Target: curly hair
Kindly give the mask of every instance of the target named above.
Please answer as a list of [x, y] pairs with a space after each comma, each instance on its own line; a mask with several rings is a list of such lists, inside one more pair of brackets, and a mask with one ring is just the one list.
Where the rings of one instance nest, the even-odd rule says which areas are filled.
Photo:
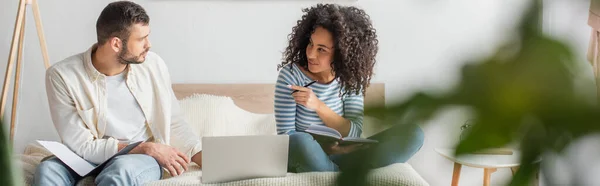
[[292, 33], [288, 35], [289, 44], [283, 53], [283, 62], [278, 65], [278, 70], [291, 63], [298, 65], [307, 69], [308, 65], [306, 50], [311, 35], [317, 27], [321, 27], [332, 33], [334, 42], [334, 58], [331, 67], [342, 88], [340, 91], [340, 95], [365, 93], [366, 89], [369, 85], [373, 72], [373, 68], [376, 62], [375, 56], [378, 50], [378, 43], [376, 31], [373, 27], [369, 16], [361, 9], [350, 6], [343, 6], [332, 4], [319, 4], [310, 8], [303, 9], [304, 14], [301, 19], [297, 21], [297, 25], [293, 27]]

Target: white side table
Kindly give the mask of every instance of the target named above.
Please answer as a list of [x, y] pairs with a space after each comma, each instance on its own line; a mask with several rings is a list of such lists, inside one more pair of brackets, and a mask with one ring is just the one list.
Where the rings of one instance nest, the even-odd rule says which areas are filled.
[[[454, 154], [455, 150], [453, 149], [435, 148], [435, 151], [444, 157], [454, 162], [454, 167], [452, 179], [452, 186], [458, 186], [460, 175], [462, 165], [478, 168], [484, 168], [484, 186], [489, 186], [490, 182], [491, 174], [497, 170], [497, 168], [511, 168], [513, 176], [520, 165], [520, 151], [513, 150], [513, 155], [496, 155], [478, 154], [474, 154], [464, 155], [459, 157], [455, 157]], [[538, 185], [537, 176], [536, 177], [534, 185]]]

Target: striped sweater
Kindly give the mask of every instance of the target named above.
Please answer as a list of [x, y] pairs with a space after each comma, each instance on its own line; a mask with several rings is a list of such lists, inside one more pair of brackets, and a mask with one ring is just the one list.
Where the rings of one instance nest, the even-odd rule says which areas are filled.
[[[289, 134], [298, 131], [304, 131], [313, 124], [326, 126], [316, 112], [301, 105], [296, 103], [291, 94], [293, 90], [286, 85], [291, 85], [304, 86], [313, 80], [307, 76], [294, 64], [288, 64], [280, 70], [275, 89], [275, 114], [278, 134]], [[364, 112], [362, 95], [350, 95], [340, 96], [340, 91], [341, 87], [337, 79], [328, 84], [315, 83], [308, 87], [314, 92], [316, 96], [337, 114], [349, 120], [351, 124], [351, 128], [348, 136], [353, 137], [359, 137], [362, 132], [363, 116]]]

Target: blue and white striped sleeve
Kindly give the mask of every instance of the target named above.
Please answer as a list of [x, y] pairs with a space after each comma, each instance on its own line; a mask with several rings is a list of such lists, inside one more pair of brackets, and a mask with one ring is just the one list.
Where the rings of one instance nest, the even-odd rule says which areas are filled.
[[276, 84], [275, 89], [274, 108], [277, 130], [277, 134], [289, 134], [295, 132], [296, 114], [296, 103], [294, 99], [291, 94], [293, 89], [287, 87], [290, 85], [294, 85], [294, 77], [287, 66], [280, 70], [278, 78]]
[[362, 130], [364, 113], [364, 98], [362, 94], [358, 94], [360, 95], [352, 95], [346, 96], [343, 100], [344, 113], [343, 117], [349, 120], [350, 120], [351, 127], [349, 132], [348, 137], [358, 137], [362, 134]]

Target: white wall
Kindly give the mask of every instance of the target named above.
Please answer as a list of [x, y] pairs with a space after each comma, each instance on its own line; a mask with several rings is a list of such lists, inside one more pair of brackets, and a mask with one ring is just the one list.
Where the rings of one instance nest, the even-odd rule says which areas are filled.
[[[151, 19], [153, 50], [165, 59], [175, 83], [274, 83], [277, 74], [276, 65], [280, 62], [281, 52], [285, 46], [287, 35], [301, 14], [300, 9], [322, 1], [240, 1], [146, 0], [137, 2], [147, 9]], [[457, 72], [464, 61], [489, 53], [498, 43], [524, 7], [522, 1], [439, 0], [435, 1], [405, 0], [359, 0], [351, 4], [364, 8], [370, 15], [379, 34], [380, 46], [374, 81], [386, 83], [386, 95], [388, 103], [408, 96], [415, 91], [425, 89], [445, 90], [454, 85], [457, 79]], [[95, 41], [95, 21], [103, 7], [111, 1], [106, 0], [82, 1], [53, 0], [39, 2], [52, 63], [85, 50]], [[21, 153], [26, 144], [36, 139], [59, 140], [50, 120], [43, 82], [44, 71], [32, 15], [28, 13], [28, 18], [25, 54], [25, 64], [19, 112], [15, 150]], [[446, 185], [451, 182], [452, 163], [442, 158], [432, 150], [437, 147], [452, 147], [458, 138], [459, 128], [466, 118], [461, 109], [449, 109], [425, 125], [426, 138], [424, 147], [409, 163], [432, 185]], [[8, 56], [16, 12], [17, 0], [5, 0], [0, 2], [0, 68], [3, 75]], [[463, 167], [460, 185], [481, 185], [484, 172], [480, 169]], [[504, 183], [510, 175], [510, 170], [500, 170], [493, 175], [492, 184]]]

